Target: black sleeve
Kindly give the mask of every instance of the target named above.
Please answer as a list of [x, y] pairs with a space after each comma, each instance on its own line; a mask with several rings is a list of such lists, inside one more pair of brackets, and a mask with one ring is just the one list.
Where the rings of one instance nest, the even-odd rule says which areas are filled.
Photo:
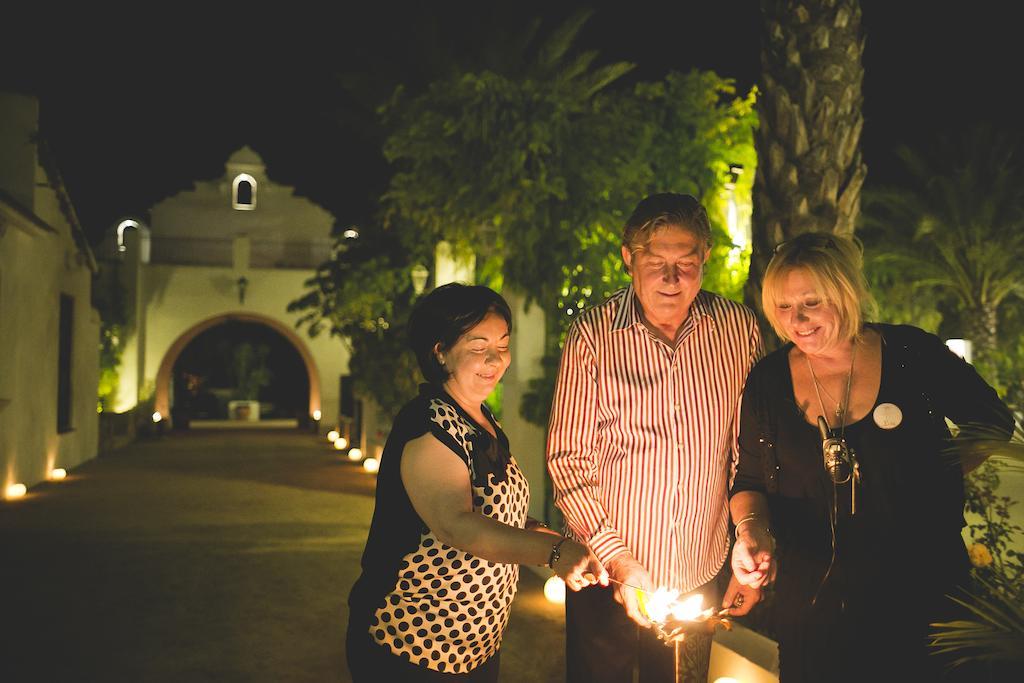
[[909, 328], [914, 338], [911, 346], [924, 372], [921, 380], [928, 384], [927, 389], [934, 400], [935, 409], [959, 427], [962, 436], [967, 437], [1008, 440], [1013, 433], [1014, 420], [1011, 412], [992, 387], [988, 385], [973, 367], [954, 353], [936, 336], [915, 328]]
[[766, 492], [765, 469], [766, 453], [771, 435], [763, 433], [770, 417], [765, 413], [767, 402], [761, 394], [764, 384], [761, 380], [761, 368], [755, 367], [751, 372], [745, 385], [740, 410], [740, 426], [737, 446], [738, 456], [736, 475], [730, 491], [730, 496], [742, 491]]

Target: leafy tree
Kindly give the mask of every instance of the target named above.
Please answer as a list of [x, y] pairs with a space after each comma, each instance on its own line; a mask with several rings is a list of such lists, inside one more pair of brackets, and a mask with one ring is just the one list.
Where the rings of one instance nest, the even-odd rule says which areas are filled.
[[[752, 140], [754, 93], [738, 98], [732, 82], [709, 73], [671, 74], [662, 81], [625, 87], [620, 80], [633, 66], [625, 63], [598, 65], [595, 52], [573, 52], [572, 43], [589, 14], [579, 13], [545, 37], [530, 31], [515, 43], [523, 59], [491, 62], [495, 68], [454, 72], [415, 94], [401, 87], [381, 112], [390, 134], [383, 149], [395, 172], [383, 198], [381, 226], [363, 231], [361, 256], [342, 248], [310, 284], [312, 290], [292, 307], [309, 313], [303, 320], [314, 332], [326, 324], [338, 334], [363, 333], [359, 320], [373, 327], [378, 318], [399, 325], [396, 306], [409, 301], [407, 268], [414, 262], [428, 263], [433, 246], [442, 239], [476, 253], [479, 280], [495, 287], [512, 287], [543, 308], [548, 320], [546, 375], [536, 386], [530, 419], [545, 425], [561, 336], [578, 311], [608, 296], [628, 281], [619, 261], [620, 230], [627, 213], [640, 198], [652, 192], [671, 190], [695, 193], [709, 206], [716, 229], [716, 252], [707, 276], [707, 285], [737, 299], [743, 278], [725, 267], [725, 254], [735, 253], [725, 231], [725, 183], [729, 166], [738, 163], [751, 171], [741, 176], [737, 197], [749, 192], [755, 161]], [[387, 365], [377, 375], [394, 372], [393, 359], [366, 354], [360, 359]], [[362, 373], [353, 357], [353, 374]]]
[[[862, 96], [864, 40], [859, 0], [808, 0], [795, 5], [784, 0], [762, 0], [763, 35], [761, 56], [763, 88], [759, 105], [760, 125], [755, 139], [759, 162], [754, 191], [753, 245], [750, 276], [746, 288], [746, 302], [760, 311], [761, 281], [775, 244], [810, 230], [852, 234], [859, 210], [861, 191], [867, 172], [859, 147], [863, 125]], [[771, 332], [767, 324], [762, 326], [767, 335]]]
[[426, 243], [417, 240], [415, 231], [405, 231], [405, 240], [393, 230], [366, 230], [356, 239], [345, 238], [338, 229], [334, 254], [306, 284], [308, 288], [303, 296], [289, 304], [288, 311], [302, 313], [296, 325], [305, 327], [313, 338], [324, 332], [342, 338], [350, 350], [350, 370], [357, 394], [372, 397], [388, 417], [393, 417], [404, 402], [414, 395], [418, 376], [415, 360], [405, 346], [405, 327], [414, 299], [410, 270], [413, 264], [425, 258]]
[[1016, 139], [981, 126], [957, 143], [943, 141], [927, 154], [903, 148], [898, 152], [910, 175], [907, 187], [879, 189], [866, 195], [865, 226], [879, 246], [872, 263], [875, 271], [911, 282], [916, 295], [927, 294], [956, 317], [960, 335], [973, 340], [976, 365], [991, 382], [999, 382], [999, 319], [1009, 301], [1024, 298], [1024, 169], [1020, 157], [1021, 148]]

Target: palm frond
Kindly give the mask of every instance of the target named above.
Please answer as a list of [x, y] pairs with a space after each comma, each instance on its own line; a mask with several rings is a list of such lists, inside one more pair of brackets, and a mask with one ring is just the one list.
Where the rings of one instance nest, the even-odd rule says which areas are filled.
[[1017, 424], [1008, 440], [1006, 432], [993, 426], [984, 424], [967, 423], [960, 426], [959, 434], [947, 443], [946, 452], [953, 455], [957, 461], [969, 461], [978, 457], [991, 458], [998, 464], [1010, 469], [1019, 470], [1024, 469], [1024, 430]]
[[966, 609], [975, 618], [930, 624], [934, 629], [930, 645], [936, 653], [960, 653], [960, 657], [952, 663], [956, 666], [974, 660], [988, 661], [1024, 662], [1024, 609], [1015, 597], [1002, 594], [986, 581], [978, 579], [988, 596], [972, 595], [965, 599], [949, 596], [949, 598]]

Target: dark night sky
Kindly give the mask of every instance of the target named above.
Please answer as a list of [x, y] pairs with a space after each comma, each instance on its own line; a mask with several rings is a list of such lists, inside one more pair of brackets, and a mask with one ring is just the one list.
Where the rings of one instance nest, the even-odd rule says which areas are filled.
[[[381, 1], [366, 7], [307, 15], [281, 10], [261, 15], [257, 3], [233, 5], [253, 12], [228, 16], [206, 7], [189, 13], [177, 6], [170, 16], [100, 18], [92, 5], [88, 16], [24, 17], [8, 25], [24, 28], [0, 47], [0, 87], [27, 90], [41, 97], [44, 132], [55, 152], [79, 216], [93, 240], [123, 215], [140, 212], [161, 198], [190, 187], [193, 180], [219, 177], [230, 151], [249, 143], [265, 158], [271, 179], [295, 186], [346, 223], [365, 220], [370, 198], [380, 192], [387, 175], [364, 108], [339, 86], [339, 73], [382, 87], [398, 78], [418, 83], [431, 69], [436, 45], [460, 55], [472, 54], [483, 38], [541, 16], [552, 27], [579, 2], [418, 3], [430, 9], [409, 10], [401, 3]], [[1015, 90], [1020, 64], [1018, 31], [1000, 2], [943, 3], [866, 0], [863, 4], [867, 37], [864, 147], [871, 183], [899, 179], [892, 150], [899, 144], [927, 145], [939, 131], [956, 132], [979, 120], [1013, 127], [1021, 117]], [[580, 39], [580, 47], [600, 49], [603, 62], [622, 59], [639, 63], [633, 78], [656, 79], [670, 70], [711, 69], [747, 88], [757, 81], [759, 69], [759, 19], [756, 2], [677, 1], [670, 3], [623, 2], [598, 6]]]

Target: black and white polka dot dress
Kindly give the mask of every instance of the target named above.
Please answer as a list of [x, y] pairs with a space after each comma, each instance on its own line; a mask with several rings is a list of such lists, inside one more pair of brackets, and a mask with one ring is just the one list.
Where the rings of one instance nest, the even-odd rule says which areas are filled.
[[440, 542], [414, 511], [400, 477], [400, 458], [407, 442], [429, 432], [466, 463], [470, 474], [474, 511], [512, 526], [524, 528], [529, 504], [528, 483], [509, 452], [507, 438], [484, 407], [497, 439], [477, 424], [439, 387], [423, 384], [419, 397], [405, 406], [396, 419], [383, 454], [378, 479], [375, 512], [362, 561], [363, 571], [350, 594], [350, 629], [366, 629], [372, 643], [413, 664], [439, 672], [466, 673], [486, 662], [498, 651], [518, 582], [518, 565], [491, 562]]

